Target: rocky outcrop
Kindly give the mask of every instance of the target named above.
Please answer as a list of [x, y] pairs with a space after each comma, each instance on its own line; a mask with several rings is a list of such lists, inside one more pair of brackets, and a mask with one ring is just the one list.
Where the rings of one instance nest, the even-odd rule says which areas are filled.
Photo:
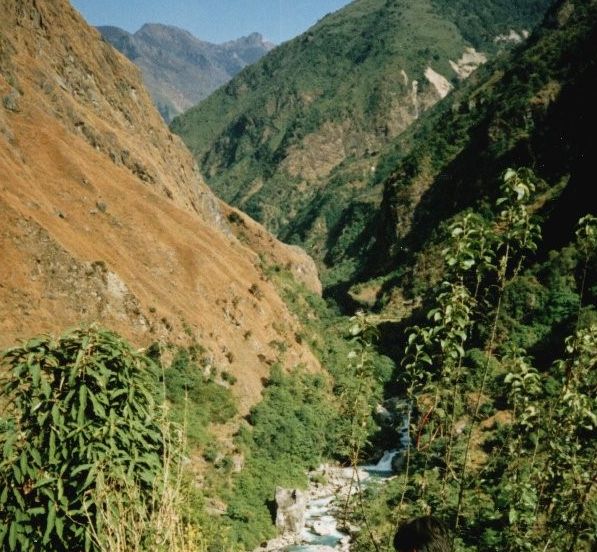
[[439, 73], [435, 71], [430, 67], [427, 67], [424, 74], [427, 80], [433, 85], [437, 92], [440, 98], [444, 98], [453, 88], [451, 84], [444, 76]]
[[[354, 526], [338, 528], [339, 511], [349, 495], [353, 495], [359, 489], [356, 483], [357, 475], [353, 469], [329, 465], [321, 465], [318, 469], [310, 473], [310, 477], [313, 481], [307, 491], [301, 491], [298, 500], [292, 497], [293, 490], [276, 489], [276, 504], [283, 504], [283, 511], [290, 511], [290, 518], [299, 522], [300, 530], [295, 530], [299, 525], [291, 523], [291, 529], [284, 529], [283, 523], [277, 525], [282, 533], [253, 552], [275, 552], [283, 550], [292, 545], [309, 542], [309, 550], [315, 552], [348, 552], [352, 533], [358, 532], [359, 528]], [[333, 537], [336, 542], [335, 547], [313, 543], [313, 536]], [[358, 480], [364, 483], [370, 475], [362, 469], [358, 469]], [[303, 512], [296, 517], [296, 510]], [[301, 508], [296, 508], [299, 501]], [[286, 520], [286, 515], [282, 518]]]
[[470, 47], [465, 49], [465, 51], [462, 55], [456, 62], [449, 60], [449, 64], [460, 79], [466, 79], [481, 65], [487, 62], [488, 58], [483, 52], [477, 52], [474, 48]]
[[293, 534], [298, 536], [305, 525], [305, 513], [307, 502], [307, 496], [305, 492], [297, 489], [285, 489], [277, 486], [275, 495], [276, 509], [276, 526], [280, 532]]

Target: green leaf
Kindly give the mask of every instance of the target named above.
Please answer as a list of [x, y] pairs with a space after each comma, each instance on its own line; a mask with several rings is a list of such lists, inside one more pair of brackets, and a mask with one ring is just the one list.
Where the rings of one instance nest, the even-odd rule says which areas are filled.
[[17, 533], [18, 525], [16, 521], [12, 521], [10, 525], [9, 534], [9, 547], [12, 552], [16, 549], [17, 539]]
[[45, 343], [45, 339], [41, 338], [36, 338], [29, 340], [26, 344], [25, 348], [28, 350], [36, 349], [41, 345]]
[[61, 540], [63, 540], [64, 522], [64, 521], [61, 517], [57, 517], [55, 521], [56, 532], [58, 536]]
[[77, 421], [79, 425], [83, 425], [85, 418], [85, 413], [87, 402], [87, 395], [88, 389], [83, 383], [79, 389], [79, 407], [77, 417]]
[[48, 544], [50, 540], [51, 534], [54, 529], [56, 517], [56, 507], [54, 502], [50, 502], [48, 509], [48, 515], [47, 519], [45, 532], [42, 541], [43, 544]]
[[55, 462], [56, 458], [56, 438], [55, 431], [51, 429], [50, 431], [49, 442], [49, 459], [51, 463]]
[[17, 464], [12, 464], [12, 469], [14, 476], [15, 479], [18, 484], [22, 484], [23, 482], [23, 474], [20, 468]]
[[38, 450], [34, 448], [29, 448], [29, 452], [32, 458], [38, 467], [41, 467], [42, 463], [41, 456]]
[[431, 358], [428, 354], [424, 353], [419, 356], [419, 360], [428, 364], [428, 365], [432, 365], [433, 363]]
[[28, 510], [27, 509], [28, 514], [33, 515], [31, 516], [42, 514], [46, 513], [45, 512], [45, 508], [41, 506], [37, 507], [31, 508]]
[[86, 463], [88, 464], [83, 464], [78, 466], [71, 471], [71, 475], [76, 475], [81, 472], [84, 471], [89, 470], [95, 466], [95, 464], [91, 463]]
[[89, 399], [91, 400], [94, 412], [99, 418], [105, 419], [106, 417], [106, 413], [104, 408], [99, 402], [94, 394], [90, 391], [89, 390], [88, 395]]
[[35, 483], [33, 487], [34, 489], [38, 489], [50, 484], [56, 480], [56, 478], [54, 477], [49, 477], [49, 476]]
[[61, 425], [59, 407], [57, 403], [55, 403], [52, 407], [51, 412], [52, 420], [56, 427]]
[[20, 491], [17, 487], [15, 487], [11, 490], [13, 491], [13, 495], [15, 499], [19, 505], [23, 510], [26, 508], [26, 505], [23, 497]]
[[32, 377], [33, 386], [37, 388], [40, 384], [41, 373], [40, 372], [40, 367], [38, 363], [34, 363], [36, 364], [31, 365], [31, 369], [30, 369]]
[[475, 264], [475, 260], [473, 259], [469, 259], [464, 261], [463, 260], [462, 265], [463, 269], [467, 270], [474, 266]]
[[503, 179], [505, 181], [507, 181], [516, 176], [516, 172], [514, 169], [510, 168], [509, 168], [505, 171]]
[[51, 388], [49, 384], [44, 377], [41, 380], [41, 390], [46, 399], [49, 399], [51, 396]]

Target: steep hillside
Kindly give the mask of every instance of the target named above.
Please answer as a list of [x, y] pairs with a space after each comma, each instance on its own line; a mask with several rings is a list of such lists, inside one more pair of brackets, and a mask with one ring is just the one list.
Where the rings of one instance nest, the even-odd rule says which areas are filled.
[[401, 474], [368, 501], [352, 520], [369, 528], [358, 535], [351, 550], [373, 552], [392, 539], [398, 523], [429, 513], [444, 521], [453, 537], [452, 549], [459, 552], [548, 549], [581, 552], [596, 550], [596, 506], [595, 483], [597, 389], [597, 205], [594, 201], [597, 107], [592, 99], [597, 82], [597, 2], [558, 0], [529, 41], [504, 58], [483, 67], [456, 92], [427, 113], [380, 159], [379, 171], [384, 190], [382, 209], [367, 219], [361, 241], [374, 240], [371, 257], [358, 259], [363, 281], [350, 290], [353, 300], [373, 307], [372, 321], [379, 324], [381, 347], [400, 363], [387, 394], [408, 396], [413, 408], [410, 444]]
[[[247, 69], [205, 101], [173, 121], [172, 130], [181, 135], [201, 165], [208, 182], [218, 195], [263, 222], [269, 229], [285, 239], [308, 244], [310, 252], [323, 261], [336, 235], [342, 232], [343, 220], [356, 215], [351, 211], [354, 198], [367, 193], [362, 184], [375, 169], [377, 152], [389, 141], [405, 130], [420, 114], [446, 95], [454, 85], [512, 40], [521, 40], [540, 18], [549, 1], [517, 2], [502, 0], [468, 3], [456, 1], [357, 0], [338, 12], [327, 16], [303, 35], [279, 47], [255, 65]], [[326, 214], [316, 206], [325, 204], [331, 206]]]
[[[312, 261], [301, 251], [280, 244], [256, 224], [245, 224], [254, 250], [234, 237], [222, 206], [203, 183], [192, 158], [178, 138], [170, 134], [141, 83], [139, 71], [88, 27], [66, 1], [0, 0], [0, 56], [0, 342], [1, 347], [38, 332], [58, 332], [69, 326], [97, 322], [115, 329], [139, 345], [161, 340], [181, 343], [198, 341], [209, 350], [214, 363], [232, 373], [239, 380], [234, 387], [244, 408], [258, 398], [271, 364], [279, 359], [287, 368], [301, 362], [313, 370], [319, 365], [310, 352], [293, 337], [301, 330], [259, 267], [264, 261], [255, 250], [266, 251], [273, 262], [306, 276], [317, 287]], [[283, 354], [274, 345], [280, 338], [289, 342]]]
[[595, 104], [590, 98], [597, 85], [596, 59], [593, 45], [597, 36], [595, 3], [568, 2], [559, 3], [527, 45], [516, 50], [508, 57], [484, 67], [460, 89], [412, 127], [380, 160], [380, 171], [390, 176], [384, 181], [384, 198], [380, 212], [369, 218], [363, 233], [355, 242], [374, 239], [371, 257], [360, 266], [365, 274], [393, 271], [399, 267], [410, 267], [402, 282], [421, 290], [436, 277], [433, 247], [441, 237], [441, 225], [458, 213], [468, 208], [482, 208], [497, 197], [499, 175], [508, 167], [530, 167], [546, 183], [536, 210], [544, 219], [543, 251], [563, 246], [571, 239], [576, 221], [584, 214], [597, 211], [594, 202], [590, 202], [594, 169], [591, 163], [597, 151], [593, 137], [597, 116]]
[[274, 46], [257, 33], [221, 44], [214, 44], [199, 40], [188, 32], [177, 27], [158, 24], [146, 24], [133, 34], [118, 28], [107, 26], [97, 28], [104, 38], [139, 67], [142, 71], [144, 82], [164, 119], [169, 122], [172, 118], [201, 101], [219, 87], [227, 82], [246, 66], [256, 62]]

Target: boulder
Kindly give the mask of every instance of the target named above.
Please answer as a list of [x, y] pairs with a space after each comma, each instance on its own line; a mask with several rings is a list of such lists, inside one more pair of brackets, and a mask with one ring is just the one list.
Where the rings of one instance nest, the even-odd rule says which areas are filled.
[[391, 412], [384, 406], [380, 404], [378, 404], [375, 409], [374, 413], [374, 417], [377, 422], [382, 425], [388, 426], [392, 425], [395, 421], [395, 415]]
[[405, 452], [399, 452], [399, 453], [395, 455], [392, 459], [391, 465], [393, 473], [399, 473], [402, 469], [404, 465], [405, 461], [405, 456], [406, 456]]
[[320, 536], [325, 536], [330, 535], [336, 532], [336, 521], [331, 516], [323, 519], [316, 520], [313, 524], [312, 531], [316, 534]]
[[307, 501], [307, 496], [305, 492], [295, 489], [285, 489], [277, 486], [275, 495], [276, 509], [276, 526], [281, 532], [299, 534], [305, 526], [305, 516]]

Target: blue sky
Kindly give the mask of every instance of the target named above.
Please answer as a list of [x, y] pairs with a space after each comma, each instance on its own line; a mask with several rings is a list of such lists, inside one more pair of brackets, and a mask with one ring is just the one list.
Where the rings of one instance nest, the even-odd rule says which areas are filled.
[[305, 31], [324, 15], [348, 4], [350, 0], [70, 0], [91, 25], [113, 25], [134, 33], [146, 22], [170, 24], [186, 29], [202, 40], [218, 43], [238, 38], [253, 32], [260, 32], [267, 39], [276, 43], [281, 43]]

